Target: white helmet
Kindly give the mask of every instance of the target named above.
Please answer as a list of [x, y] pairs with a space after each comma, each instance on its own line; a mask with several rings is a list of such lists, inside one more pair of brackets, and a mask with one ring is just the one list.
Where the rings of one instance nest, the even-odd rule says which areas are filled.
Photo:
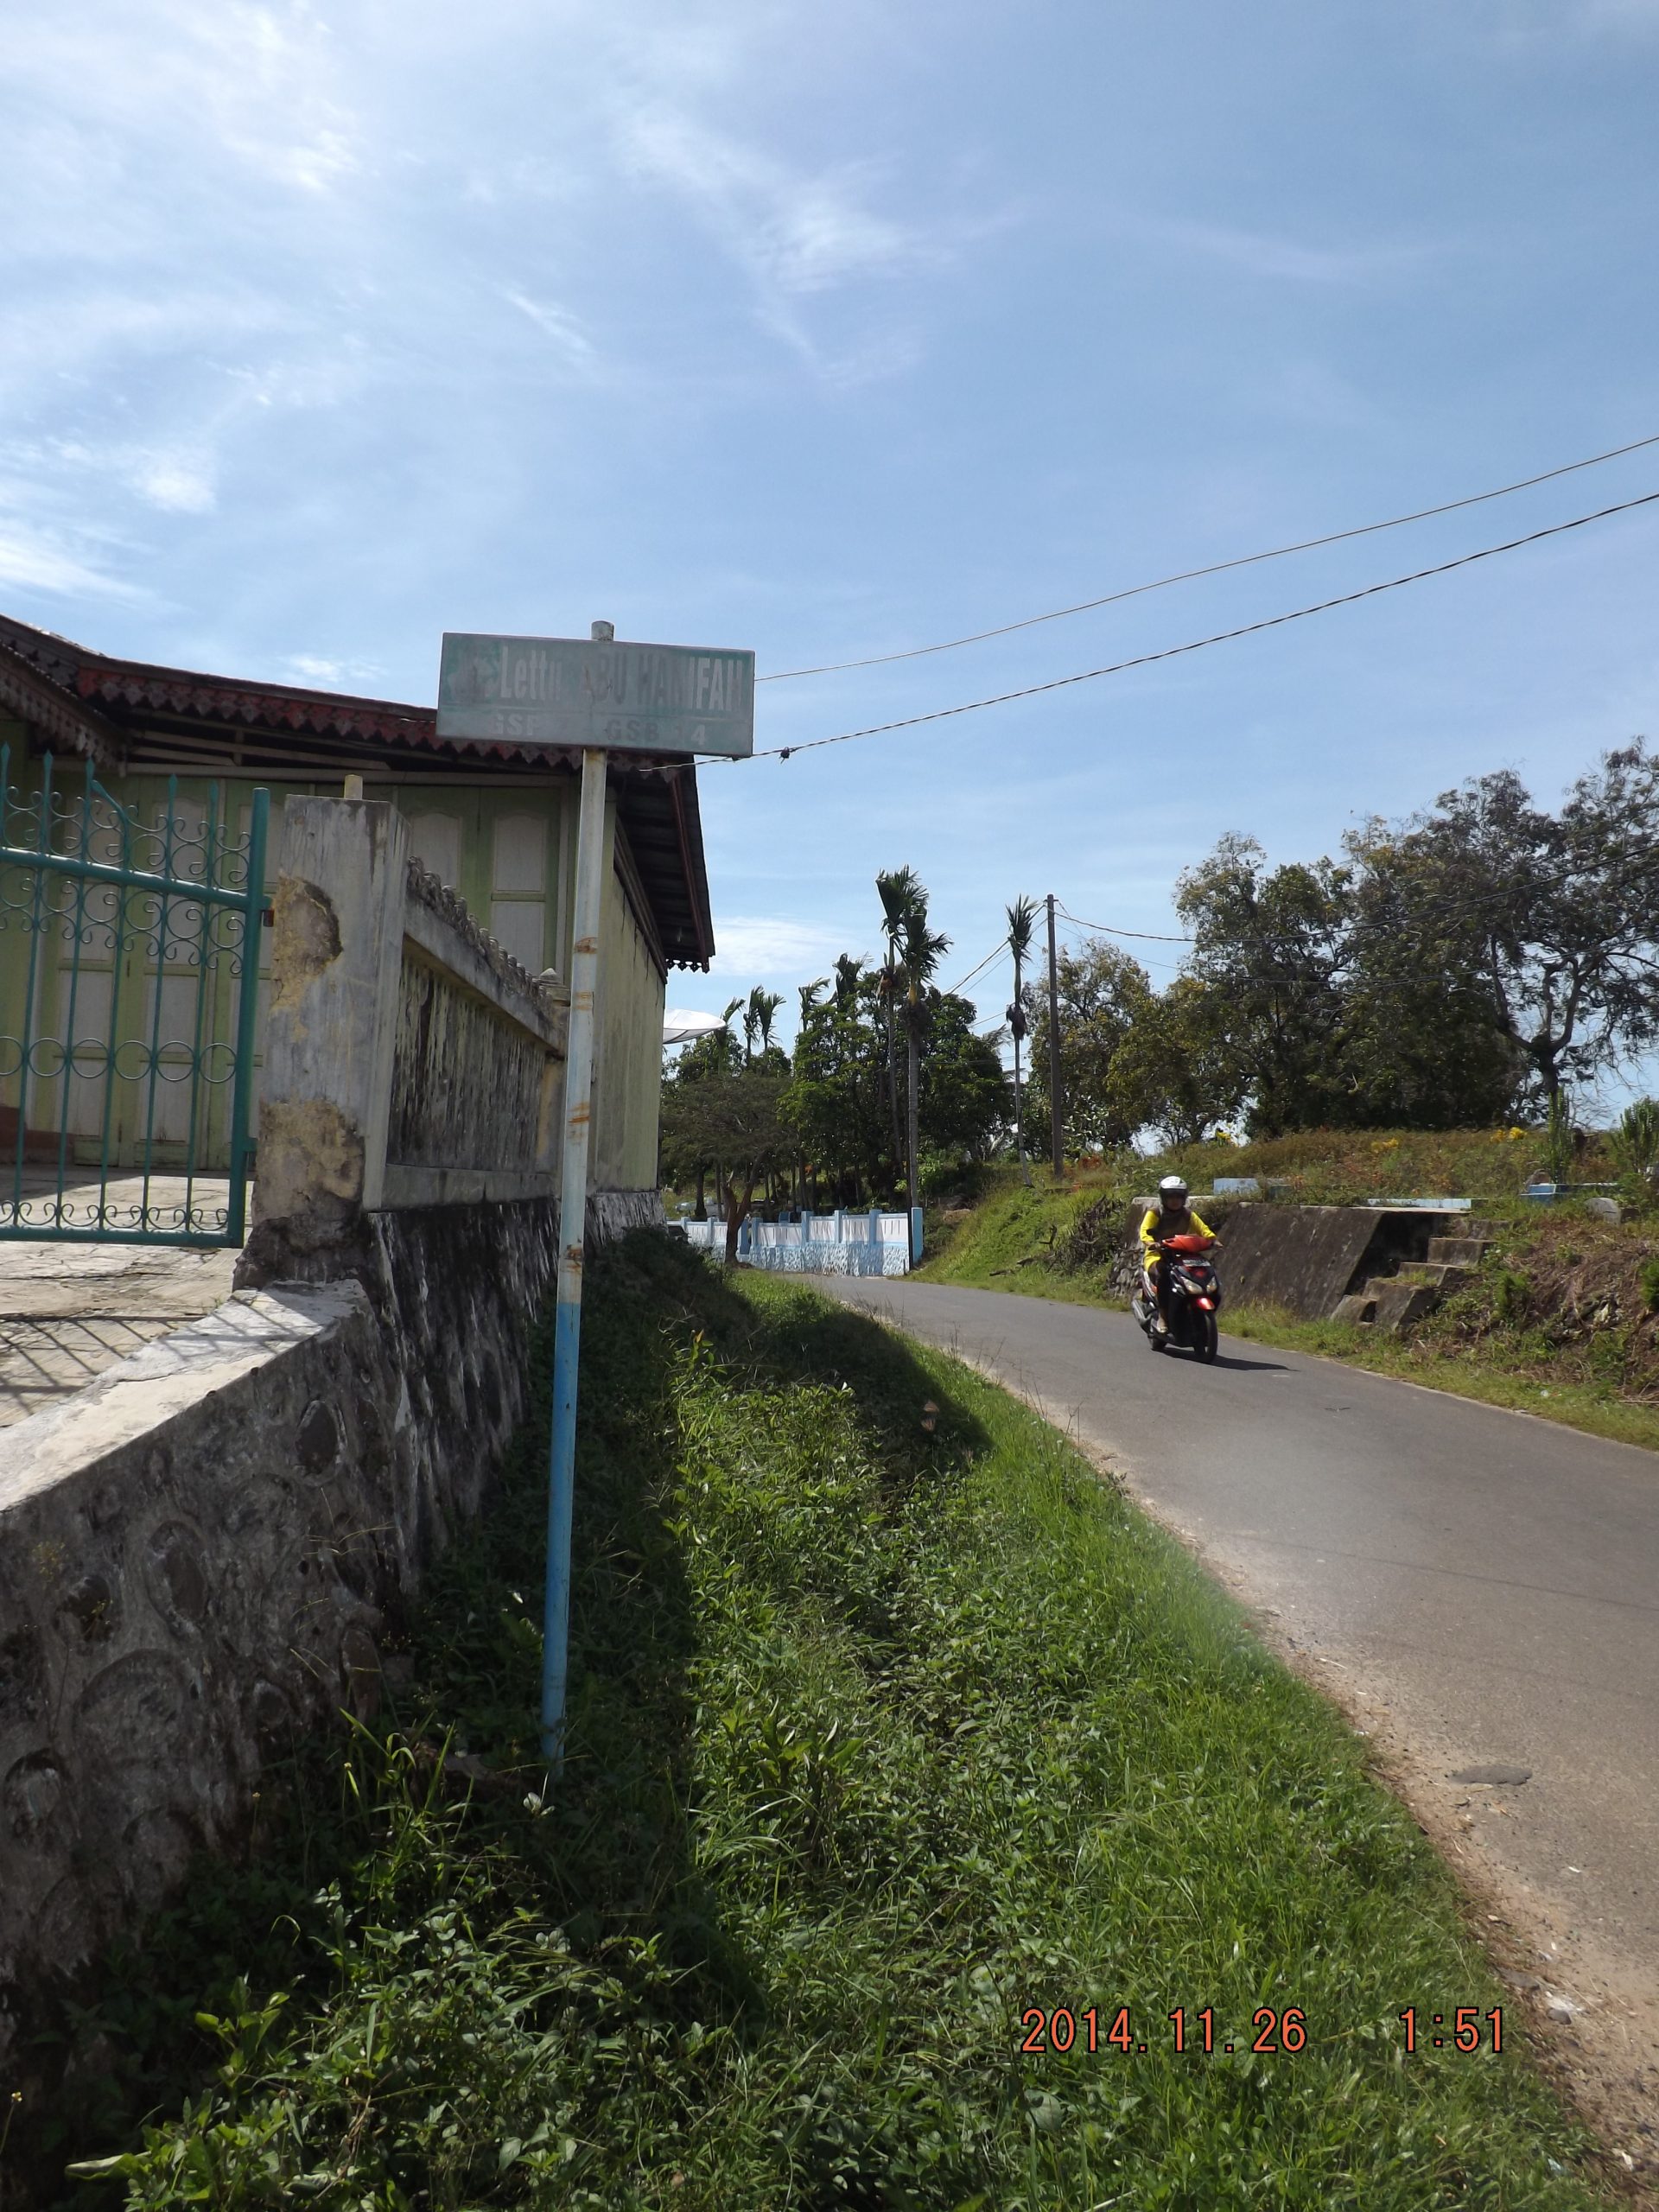
[[1158, 1196], [1160, 1208], [1164, 1210], [1180, 1209], [1185, 1207], [1188, 1193], [1186, 1182], [1183, 1177], [1172, 1174], [1161, 1179], [1158, 1187]]

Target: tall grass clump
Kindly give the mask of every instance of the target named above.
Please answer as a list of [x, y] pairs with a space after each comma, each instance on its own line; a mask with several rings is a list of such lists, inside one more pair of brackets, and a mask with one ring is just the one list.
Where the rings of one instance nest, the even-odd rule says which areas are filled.
[[1632, 1102], [1621, 1115], [1610, 1135], [1609, 1145], [1618, 1173], [1637, 1188], [1641, 1195], [1651, 1198], [1659, 1173], [1659, 1101], [1645, 1096]]
[[[1263, 1654], [1230, 1605], [1046, 1424], [964, 1369], [781, 1281], [728, 1286], [694, 1256], [642, 1236], [593, 1268], [584, 1338], [569, 1767], [550, 1788], [534, 1758], [542, 1490], [534, 1432], [483, 1523], [460, 1538], [435, 1573], [412, 1638], [415, 1684], [391, 1713], [311, 1764], [259, 1860], [204, 1874], [187, 1906], [153, 1934], [145, 1983], [95, 2022], [108, 2067], [148, 2086], [149, 2120], [112, 2119], [90, 2187], [137, 2206], [574, 2207], [699, 2212], [1081, 2212], [1081, 2208], [1482, 2207], [1560, 2212], [1599, 2202], [1581, 2144], [1536, 2079], [1513, 2015], [1502, 2055], [1404, 2050], [1398, 2015], [1503, 2004], [1443, 1871], [1332, 1713]], [[1098, 2049], [1022, 2050], [1029, 2009], [1097, 2014]], [[1261, 2007], [1306, 2014], [1306, 2050], [1252, 2055]], [[1121, 2005], [1143, 2051], [1104, 2040]], [[1195, 2049], [1203, 2007], [1214, 2008], [1216, 2051]], [[1180, 2056], [1167, 2015], [1180, 2006], [1190, 2029]]]

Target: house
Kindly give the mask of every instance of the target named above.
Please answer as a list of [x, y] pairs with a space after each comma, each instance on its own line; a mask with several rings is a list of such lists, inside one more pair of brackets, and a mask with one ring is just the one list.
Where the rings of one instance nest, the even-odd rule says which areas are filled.
[[[393, 803], [408, 820], [413, 852], [531, 976], [569, 978], [580, 755], [504, 741], [440, 741], [434, 709], [158, 666], [111, 657], [0, 615], [0, 743], [8, 747], [9, 802], [0, 825], [0, 1153], [130, 1165], [229, 1166], [229, 1087], [214, 1087], [202, 1039], [227, 1033], [232, 965], [195, 957], [188, 898], [142, 928], [109, 926], [118, 900], [147, 895], [96, 884], [41, 918], [38, 872], [7, 856], [37, 841], [50, 760], [54, 849], [129, 867], [210, 869], [219, 846], [247, 835], [256, 788], [270, 791], [273, 820], [265, 883], [276, 887], [283, 800], [293, 795], [340, 796], [345, 789]], [[708, 968], [714, 947], [694, 765], [679, 759], [616, 755], [610, 769], [591, 1173], [595, 1187], [642, 1190], [656, 1184], [663, 1007], [670, 967]], [[202, 1073], [204, 1081], [121, 1079], [145, 1058], [159, 1075]], [[266, 952], [255, 1035], [262, 1035], [270, 982]], [[148, 839], [149, 859], [133, 859], [134, 830]]]

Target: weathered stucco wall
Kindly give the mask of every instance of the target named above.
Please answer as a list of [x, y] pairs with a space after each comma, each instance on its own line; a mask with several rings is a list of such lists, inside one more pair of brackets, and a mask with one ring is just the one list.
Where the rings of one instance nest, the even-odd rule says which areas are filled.
[[482, 930], [456, 896], [408, 858], [408, 830], [396, 810], [381, 802], [290, 799], [285, 810], [282, 870], [273, 910], [273, 986], [260, 1093], [260, 1141], [254, 1199], [256, 1240], [278, 1238], [295, 1252], [353, 1241], [363, 1213], [380, 1207], [549, 1196], [555, 1191], [569, 1004], [563, 988], [535, 979]]
[[556, 1211], [550, 1204], [423, 1208], [370, 1217], [346, 1281], [245, 1291], [213, 1316], [148, 1346], [59, 1407], [0, 1433], [0, 2083], [20, 2086], [32, 2104], [48, 2093], [51, 2053], [30, 2050], [30, 2031], [111, 1933], [172, 1892], [192, 1853], [236, 1835], [271, 1748], [344, 1705], [365, 1708], [376, 1696], [382, 1640], [449, 1529], [474, 1514], [526, 1404], [525, 1341], [556, 1264]]
[[463, 904], [428, 872], [410, 865], [402, 914], [403, 952], [386, 1136], [386, 1166], [551, 1173], [562, 1116], [563, 1062], [569, 1007], [563, 991], [536, 982], [479, 926]]
[[598, 984], [598, 1036], [595, 1058], [591, 1180], [594, 1186], [626, 1190], [656, 1185], [666, 973], [633, 908], [623, 880], [631, 865], [625, 841], [606, 874]]

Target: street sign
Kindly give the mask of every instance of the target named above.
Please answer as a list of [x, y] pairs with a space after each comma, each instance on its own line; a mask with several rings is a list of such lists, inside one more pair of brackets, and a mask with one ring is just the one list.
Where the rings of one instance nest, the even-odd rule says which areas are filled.
[[601, 640], [446, 633], [442, 641], [436, 728], [439, 739], [490, 740], [558, 747], [748, 757], [753, 743], [754, 654], [751, 652]]

